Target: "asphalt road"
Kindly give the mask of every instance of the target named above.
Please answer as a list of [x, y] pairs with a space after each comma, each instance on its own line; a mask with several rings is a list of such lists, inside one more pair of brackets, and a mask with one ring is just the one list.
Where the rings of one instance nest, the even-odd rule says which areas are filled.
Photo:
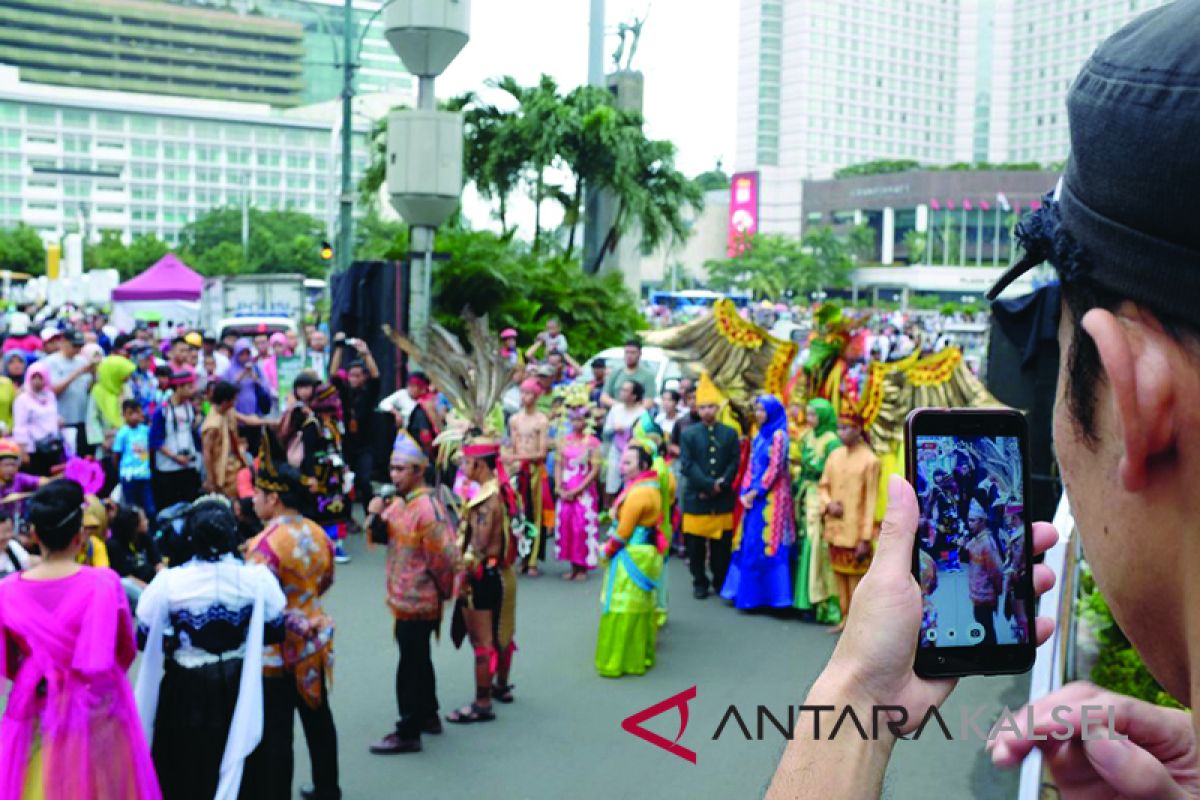
[[[582, 584], [560, 581], [561, 567], [553, 562], [540, 578], [522, 580], [519, 588], [514, 705], [498, 706], [497, 721], [463, 727], [448, 725], [443, 736], [426, 736], [420, 755], [371, 756], [367, 746], [392, 728], [396, 714], [393, 685], [397, 654], [391, 635], [391, 619], [383, 603], [383, 548], [366, 553], [362, 537], [353, 537], [349, 547], [355, 561], [340, 567], [328, 604], [337, 622], [335, 684], [331, 700], [338, 727], [343, 790], [345, 798], [497, 798], [504, 800], [555, 798], [756, 798], [765, 791], [785, 742], [767, 722], [762, 740], [757, 740], [756, 707], [762, 705], [783, 719], [789, 704], [798, 704], [831, 653], [835, 640], [820, 627], [767, 615], [738, 613], [714, 597], [702, 602], [692, 599], [685, 563], [670, 563], [671, 619], [660, 637], [657, 666], [644, 677], [600, 679], [591, 667], [598, 615], [599, 575]], [[993, 771], [978, 741], [945, 741], [940, 733], [898, 745], [883, 793], [887, 798], [1014, 798], [1017, 775]], [[695, 765], [622, 731], [621, 721], [629, 715], [692, 688], [697, 687], [687, 726], [678, 743], [696, 753]], [[1016, 708], [1024, 699], [1027, 683], [1022, 677], [963, 680], [944, 714], [953, 735], [958, 736], [960, 715], [982, 704], [981, 728], [994, 719], [1002, 703]], [[447, 636], [433, 648], [442, 713], [467, 702], [474, 695], [470, 649], [456, 651], [448, 641], [448, 622], [443, 625]], [[673, 740], [680, 726], [676, 710], [646, 722], [647, 728]], [[752, 740], [732, 721], [713, 739], [730, 704], [736, 704], [748, 727]], [[297, 727], [297, 787], [308, 779], [307, 750]]]

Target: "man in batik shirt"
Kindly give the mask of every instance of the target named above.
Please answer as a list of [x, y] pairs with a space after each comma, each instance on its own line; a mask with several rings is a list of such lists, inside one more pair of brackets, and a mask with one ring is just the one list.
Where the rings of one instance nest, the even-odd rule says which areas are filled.
[[456, 564], [455, 532], [445, 505], [426, 484], [425, 473], [428, 461], [420, 445], [405, 431], [400, 431], [394, 442], [390, 463], [390, 477], [402, 499], [384, 507], [382, 498], [373, 498], [370, 509], [378, 527], [385, 528], [388, 543], [387, 574], [387, 603], [395, 619], [394, 634], [400, 653], [395, 685], [400, 718], [394, 730], [369, 748], [375, 754], [413, 753], [421, 751], [421, 733], [440, 734], [443, 730], [438, 714], [435, 674], [430, 651], [431, 638], [440, 625], [444, 603], [452, 593]]
[[299, 472], [288, 464], [274, 465], [267, 439], [264, 435], [253, 501], [255, 512], [267, 527], [246, 543], [246, 560], [264, 564], [276, 575], [287, 599], [284, 642], [264, 649], [263, 730], [261, 743], [248, 762], [242, 788], [251, 787], [246, 796], [271, 800], [290, 800], [292, 793], [294, 715], [298, 710], [309, 748], [314, 786], [301, 789], [301, 796], [309, 800], [338, 800], [341, 796], [338, 780], [337, 735], [327, 696], [332, 682], [334, 622], [323, 610], [321, 597], [334, 582], [334, 546], [321, 527], [296, 510], [311, 504]]

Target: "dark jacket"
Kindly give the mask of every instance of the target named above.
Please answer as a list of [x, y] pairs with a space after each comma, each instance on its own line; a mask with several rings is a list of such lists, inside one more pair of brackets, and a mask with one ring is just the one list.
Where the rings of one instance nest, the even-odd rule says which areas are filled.
[[[683, 504], [684, 513], [705, 515], [730, 513], [734, 510], [736, 495], [735, 480], [740, 458], [739, 436], [731, 427], [718, 422], [710, 428], [702, 423], [690, 425], [680, 438], [680, 473], [686, 480]], [[721, 491], [714, 496], [713, 487], [718, 478], [723, 480]]]

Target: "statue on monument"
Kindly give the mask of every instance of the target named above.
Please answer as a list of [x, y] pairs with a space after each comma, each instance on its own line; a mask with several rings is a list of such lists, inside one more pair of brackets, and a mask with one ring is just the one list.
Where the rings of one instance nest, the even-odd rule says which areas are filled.
[[[648, 9], [647, 14], [640, 18], [635, 16], [632, 23], [620, 23], [616, 32], [621, 41], [613, 55], [614, 67], [616, 71], [632, 71], [632, 63], [637, 51], [643, 26], [648, 16]], [[626, 53], [627, 38], [628, 36], [628, 53]]]

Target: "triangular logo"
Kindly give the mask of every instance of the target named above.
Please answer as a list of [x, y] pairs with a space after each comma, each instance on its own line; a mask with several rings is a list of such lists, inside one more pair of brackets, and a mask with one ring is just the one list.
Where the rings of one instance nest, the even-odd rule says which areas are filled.
[[[693, 764], [697, 763], [696, 753], [678, 743], [685, 731], [689, 721], [688, 702], [697, 697], [697, 686], [688, 689], [634, 714], [624, 719], [621, 724], [623, 730], [645, 741]], [[643, 723], [673, 708], [678, 708], [680, 715], [680, 728], [675, 740], [671, 741], [642, 727]]]

